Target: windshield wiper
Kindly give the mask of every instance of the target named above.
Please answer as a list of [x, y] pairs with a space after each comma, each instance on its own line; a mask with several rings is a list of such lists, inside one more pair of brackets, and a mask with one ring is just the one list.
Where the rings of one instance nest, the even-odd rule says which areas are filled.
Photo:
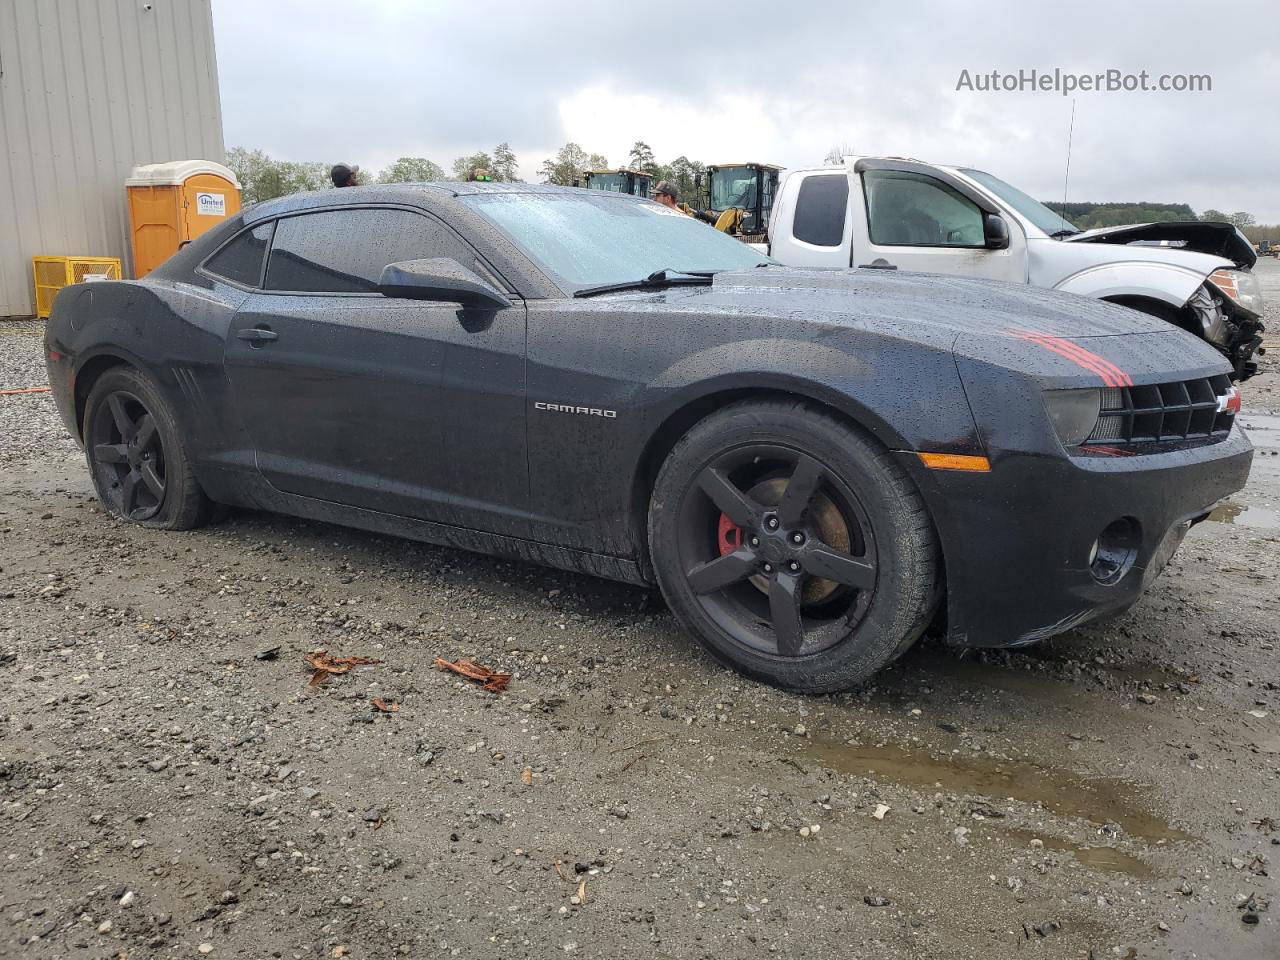
[[678, 284], [705, 285], [712, 283], [715, 271], [702, 271], [678, 270], [671, 268], [664, 268], [652, 272], [646, 278], [583, 288], [575, 291], [572, 296], [579, 298], [608, 292], [655, 287]]
[[1063, 228], [1049, 234], [1050, 238], [1055, 239], [1062, 239], [1066, 237], [1076, 235], [1082, 232], [1081, 230], [1072, 228]]

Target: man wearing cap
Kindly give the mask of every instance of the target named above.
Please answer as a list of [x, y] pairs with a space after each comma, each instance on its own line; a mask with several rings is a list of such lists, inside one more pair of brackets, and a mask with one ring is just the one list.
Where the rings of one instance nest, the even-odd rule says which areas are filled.
[[358, 176], [360, 169], [359, 165], [349, 165], [342, 162], [332, 167], [331, 176], [335, 188], [352, 187], [359, 185]]
[[676, 187], [664, 180], [658, 182], [654, 188], [653, 197], [658, 203], [682, 213], [689, 215], [688, 206], [678, 204], [678, 192]]

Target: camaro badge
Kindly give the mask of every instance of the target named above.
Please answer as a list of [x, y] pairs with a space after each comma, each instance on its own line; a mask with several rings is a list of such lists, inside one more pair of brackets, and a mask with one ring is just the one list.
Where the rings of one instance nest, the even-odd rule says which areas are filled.
[[540, 401], [536, 401], [534, 405], [536, 410], [595, 416], [610, 419], [616, 419], [618, 414], [615, 410], [567, 404], [552, 403]]

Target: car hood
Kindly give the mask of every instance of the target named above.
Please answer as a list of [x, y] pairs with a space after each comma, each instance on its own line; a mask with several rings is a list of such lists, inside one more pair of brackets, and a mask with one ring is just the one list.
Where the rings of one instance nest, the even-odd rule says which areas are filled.
[[800, 270], [781, 266], [717, 274], [710, 287], [680, 288], [682, 305], [704, 309], [727, 309], [799, 319], [818, 320], [898, 332], [910, 339], [954, 340], [956, 336], [1005, 335], [1012, 330], [1075, 338], [1163, 332], [1170, 328], [1163, 321], [1135, 311], [1090, 298], [1006, 282], [901, 271], [860, 269], [842, 270]]
[[1150, 245], [1154, 249], [1205, 254], [1229, 260], [1240, 269], [1250, 269], [1256, 262], [1257, 257], [1252, 245], [1234, 225], [1225, 222], [1169, 221], [1156, 223], [1137, 224], [1095, 229], [1063, 238], [1067, 243], [1101, 243], [1127, 245], [1131, 244]]
[[946, 351], [956, 356], [1031, 376], [1052, 388], [1113, 383], [1098, 372], [1104, 367], [1146, 384], [1224, 373], [1229, 367], [1218, 352], [1195, 336], [1147, 314], [1087, 297], [1005, 282], [910, 272], [868, 269], [806, 270], [772, 266], [743, 271], [717, 273], [712, 284], [610, 294], [575, 302], [580, 308], [645, 312], [653, 310], [687, 312], [691, 321], [774, 320], [774, 332], [755, 335], [764, 344], [771, 337], [807, 340], [817, 346], [843, 329]]

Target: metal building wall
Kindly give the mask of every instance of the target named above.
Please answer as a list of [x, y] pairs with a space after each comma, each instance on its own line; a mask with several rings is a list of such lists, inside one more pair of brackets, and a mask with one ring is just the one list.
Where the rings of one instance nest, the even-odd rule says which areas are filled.
[[0, 0], [0, 317], [31, 315], [34, 309], [30, 258], [34, 255], [114, 256], [123, 259], [126, 275], [131, 276], [124, 181], [134, 164], [183, 159], [225, 159], [210, 0]]

